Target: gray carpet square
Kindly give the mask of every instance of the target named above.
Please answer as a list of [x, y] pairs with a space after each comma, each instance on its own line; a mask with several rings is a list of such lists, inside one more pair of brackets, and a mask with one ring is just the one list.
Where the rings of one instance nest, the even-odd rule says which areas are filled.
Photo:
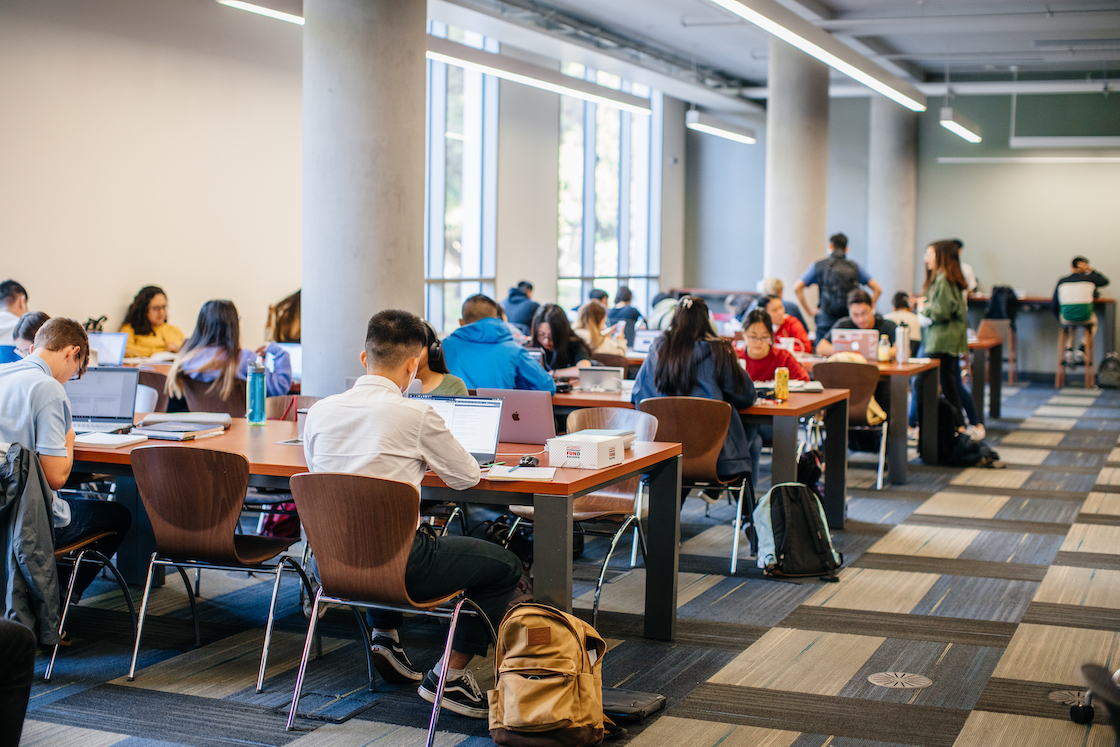
[[1033, 582], [945, 575], [940, 577], [923, 599], [911, 612], [916, 615], [931, 615], [1017, 623], [1025, 612], [1039, 584]]

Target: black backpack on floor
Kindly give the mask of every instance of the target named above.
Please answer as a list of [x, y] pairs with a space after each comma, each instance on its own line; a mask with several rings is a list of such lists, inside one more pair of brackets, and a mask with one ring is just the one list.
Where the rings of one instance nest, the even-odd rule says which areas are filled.
[[757, 564], [769, 577], [802, 577], [821, 576], [830, 581], [838, 581], [836, 573], [844, 558], [833, 547], [822, 506], [815, 492], [802, 483], [780, 483], [772, 488], [759, 502], [752, 515], [759, 542]]
[[1120, 353], [1113, 352], [1106, 355], [1100, 366], [1096, 375], [1096, 385], [1103, 388], [1120, 388]]
[[[971, 467], [983, 464], [985, 466], [999, 459], [998, 453], [982, 441], [977, 441], [959, 430], [965, 425], [963, 413], [948, 400], [945, 396], [941, 395], [939, 400], [938, 437], [939, 464], [943, 466]], [[929, 456], [922, 452], [922, 441], [919, 437], [919, 454], [926, 465], [931, 463]], [[922, 422], [919, 427], [925, 427]]]

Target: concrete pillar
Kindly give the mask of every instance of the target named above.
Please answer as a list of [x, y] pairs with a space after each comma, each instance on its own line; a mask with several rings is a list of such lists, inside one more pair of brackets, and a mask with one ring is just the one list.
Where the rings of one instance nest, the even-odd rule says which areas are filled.
[[303, 216], [302, 294], [303, 394], [321, 397], [344, 390], [344, 378], [362, 373], [357, 357], [363, 348], [367, 322], [374, 313], [390, 307], [423, 313], [426, 66], [426, 3], [422, 0], [304, 0], [303, 61]]
[[880, 312], [890, 311], [890, 297], [898, 290], [914, 291], [916, 248], [916, 149], [917, 114], [881, 96], [873, 96], [871, 101], [868, 182], [868, 251], [866, 268], [883, 288], [883, 296], [878, 305]]
[[780, 40], [771, 37], [767, 113], [767, 145], [764, 241], [764, 272], [766, 277], [781, 277], [789, 289], [809, 265], [827, 257], [827, 203], [828, 169], [829, 67]]

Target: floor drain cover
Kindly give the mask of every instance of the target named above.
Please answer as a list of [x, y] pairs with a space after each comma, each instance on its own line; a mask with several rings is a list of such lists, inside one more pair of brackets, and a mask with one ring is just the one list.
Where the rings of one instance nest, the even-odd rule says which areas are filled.
[[1068, 706], [1082, 706], [1084, 691], [1064, 690], [1050, 692], [1048, 697], [1052, 701]]
[[933, 684], [932, 680], [922, 675], [902, 672], [880, 672], [869, 676], [868, 681], [877, 686], [900, 689], [920, 689], [928, 687]]

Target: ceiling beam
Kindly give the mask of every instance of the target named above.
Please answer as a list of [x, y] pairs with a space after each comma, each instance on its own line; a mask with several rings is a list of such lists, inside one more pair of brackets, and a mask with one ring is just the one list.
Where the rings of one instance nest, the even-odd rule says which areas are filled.
[[[1037, 80], [1015, 81], [972, 81], [952, 82], [950, 86], [954, 96], [982, 96], [1005, 95], [1088, 94], [1102, 95], [1106, 92], [1120, 92], [1120, 79], [1099, 79], [1095, 80]], [[874, 95], [867, 87], [844, 83], [832, 83], [828, 89], [831, 98], [858, 98]], [[914, 84], [927, 98], [946, 96], [946, 84], [942, 82]], [[740, 94], [752, 99], [767, 99], [769, 94], [768, 87], [744, 88]]]

